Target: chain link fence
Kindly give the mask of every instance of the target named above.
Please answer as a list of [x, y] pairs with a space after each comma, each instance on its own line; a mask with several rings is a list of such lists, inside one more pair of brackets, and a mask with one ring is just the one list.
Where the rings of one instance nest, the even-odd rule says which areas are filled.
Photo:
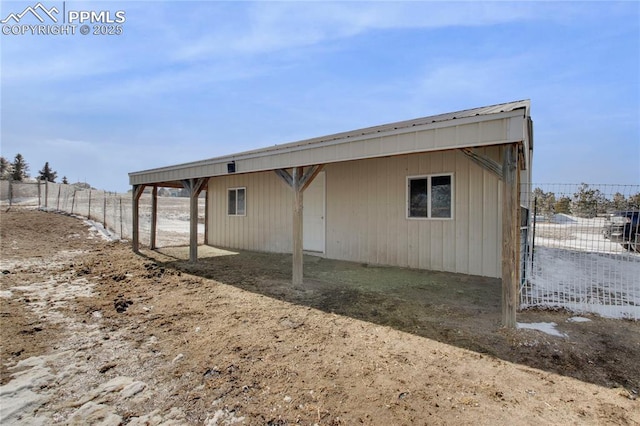
[[[60, 184], [48, 182], [20, 182], [0, 181], [0, 202], [7, 207], [39, 208], [44, 210], [60, 212], [88, 219], [100, 231], [108, 238], [126, 240], [132, 238], [132, 195], [105, 191], [73, 185]], [[185, 245], [189, 243], [189, 198], [174, 196], [158, 196], [157, 233], [156, 240], [157, 246], [168, 246]], [[149, 188], [141, 197], [139, 203], [139, 218], [140, 241], [142, 245], [150, 241], [152, 199]], [[199, 198], [199, 244], [204, 242], [204, 198]]]
[[563, 308], [577, 312], [590, 312], [614, 318], [640, 319], [640, 185], [537, 184], [531, 196], [527, 241], [523, 265], [523, 281], [520, 293], [520, 308], [538, 307]]

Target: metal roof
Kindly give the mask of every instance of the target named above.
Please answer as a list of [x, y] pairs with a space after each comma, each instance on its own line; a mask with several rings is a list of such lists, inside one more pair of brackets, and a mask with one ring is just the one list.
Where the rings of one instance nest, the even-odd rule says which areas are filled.
[[486, 115], [512, 111], [518, 109], [526, 109], [526, 115], [529, 115], [530, 102], [526, 100], [512, 102], [458, 111], [409, 120], [380, 125], [371, 127], [324, 136], [276, 146], [258, 150], [245, 152], [248, 153], [297, 146], [316, 144], [337, 140], [346, 139], [358, 136], [370, 135], [395, 130], [435, 123], [470, 117], [482, 116]]
[[[516, 110], [523, 110], [522, 117], [530, 117], [530, 100], [524, 100], [511, 102], [453, 112], [375, 126], [319, 137], [257, 149], [219, 157], [129, 173], [131, 184], [167, 183], [177, 177], [173, 172], [182, 171], [180, 179], [187, 177], [204, 177], [222, 174], [214, 171], [212, 166], [224, 164], [231, 161], [254, 159], [258, 157], [274, 156], [292, 151], [315, 150], [324, 146], [347, 143], [358, 140], [369, 139], [416, 130], [437, 127], [455, 126], [460, 122], [474, 122], [486, 119], [498, 118]], [[303, 164], [279, 164], [277, 168], [295, 166]], [[258, 171], [263, 169], [242, 170], [242, 172]], [[167, 174], [166, 179], [161, 176]], [[186, 169], [193, 170], [188, 173]]]

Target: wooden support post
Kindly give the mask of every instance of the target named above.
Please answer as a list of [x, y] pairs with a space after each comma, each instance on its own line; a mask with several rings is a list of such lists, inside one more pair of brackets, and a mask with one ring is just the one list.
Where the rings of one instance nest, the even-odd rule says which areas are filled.
[[503, 326], [507, 328], [516, 328], [516, 316], [519, 282], [519, 259], [518, 255], [519, 247], [519, 201], [517, 158], [518, 160], [517, 144], [509, 144], [503, 148], [503, 161], [502, 170], [503, 174], [502, 227], [503, 244], [502, 249], [502, 318]]
[[198, 221], [198, 194], [194, 187], [196, 185], [192, 183], [192, 190], [190, 194], [190, 251], [189, 249], [190, 256], [189, 258], [190, 262], [197, 262], [198, 235], [197, 231]]
[[156, 247], [157, 223], [157, 196], [158, 190], [157, 185], [154, 185], [152, 191], [151, 217], [150, 242], [150, 249], [154, 250]]
[[133, 185], [132, 196], [132, 248], [135, 253], [139, 253], [139, 200], [143, 192], [145, 185]]
[[209, 226], [208, 228], [209, 218], [209, 193], [208, 188], [205, 193], [205, 217], [204, 222], [205, 220], [204, 227], [204, 244], [207, 245], [209, 244], [208, 232]]
[[90, 221], [91, 217], [91, 189], [89, 189], [88, 198], [88, 213], [87, 217]]
[[302, 285], [303, 281], [303, 192], [302, 183], [303, 171], [302, 167], [294, 167], [292, 175], [292, 188], [294, 193], [293, 214], [293, 226], [292, 243], [293, 247], [292, 274], [292, 281], [293, 285]]
[[60, 209], [60, 202], [61, 190], [61, 186], [62, 185], [58, 186], [57, 207], [56, 205], [56, 208], [58, 212]]
[[311, 183], [324, 167], [324, 165], [316, 165], [309, 167], [303, 172], [303, 167], [294, 167], [291, 176], [286, 169], [273, 170], [283, 181], [286, 185], [292, 189], [294, 194], [293, 215], [292, 250], [293, 257], [292, 264], [292, 281], [293, 285], [302, 285], [303, 281], [303, 192]]

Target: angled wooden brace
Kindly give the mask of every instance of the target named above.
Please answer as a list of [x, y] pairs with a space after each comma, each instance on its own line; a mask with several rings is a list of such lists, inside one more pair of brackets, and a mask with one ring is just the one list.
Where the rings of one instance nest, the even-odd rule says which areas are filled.
[[462, 148], [461, 151], [469, 158], [484, 169], [492, 173], [502, 180], [503, 178], [503, 169], [502, 165], [501, 165], [490, 158], [480, 153], [473, 149], [467, 148]]

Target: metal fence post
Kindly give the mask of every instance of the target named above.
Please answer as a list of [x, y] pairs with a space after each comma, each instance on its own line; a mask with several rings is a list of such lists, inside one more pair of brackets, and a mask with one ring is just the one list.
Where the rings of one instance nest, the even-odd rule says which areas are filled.
[[119, 198], [120, 216], [120, 238], [122, 238], [124, 237], [123, 232], [123, 224], [122, 201], [122, 197]]
[[107, 209], [106, 211], [107, 205], [107, 193], [106, 190], [103, 194], [103, 224], [106, 231], [107, 228]]
[[537, 197], [534, 197], [534, 211], [533, 218], [532, 237], [531, 258], [531, 263], [532, 269], [534, 264], [535, 250], [535, 244], [537, 213]]
[[90, 215], [91, 205], [91, 189], [89, 189], [88, 200], [88, 213], [87, 217], [90, 221], [91, 217]]

